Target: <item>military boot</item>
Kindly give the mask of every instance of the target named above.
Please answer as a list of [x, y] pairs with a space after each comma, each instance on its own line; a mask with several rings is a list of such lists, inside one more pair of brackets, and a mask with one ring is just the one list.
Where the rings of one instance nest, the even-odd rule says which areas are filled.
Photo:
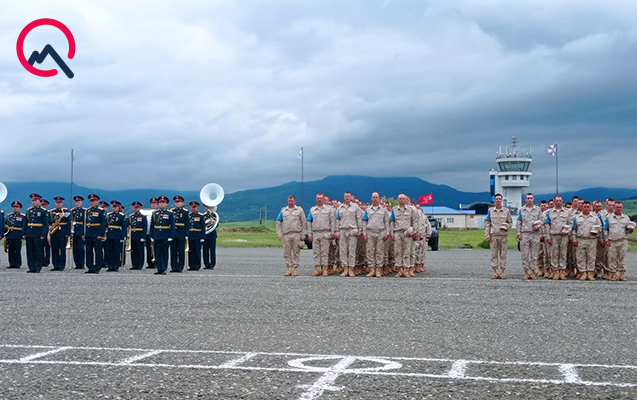
[[530, 279], [530, 275], [528, 270], [525, 270], [525, 274], [523, 278], [524, 280], [528, 280]]
[[382, 275], [381, 268], [376, 268], [376, 272], [375, 276], [379, 278], [383, 276]]
[[613, 281], [617, 281], [617, 273], [615, 272], [610, 272], [610, 280]]
[[627, 281], [627, 278], [625, 276], [625, 271], [620, 271], [620, 274], [618, 279], [621, 281]]
[[349, 269], [349, 275], [347, 276], [351, 277], [355, 277], [356, 275], [355, 268], [351, 267]]
[[588, 273], [586, 272], [578, 272], [579, 277], [578, 279], [583, 281], [587, 280], [588, 276]]
[[490, 279], [498, 279], [499, 277], [498, 271], [497, 267], [492, 267], [492, 268], [494, 272], [494, 273], [491, 277]]
[[537, 280], [537, 276], [536, 275], [535, 270], [531, 270], [530, 277], [531, 280]]
[[298, 266], [295, 266], [293, 270], [293, 274], [291, 275], [295, 276], [298, 276]]
[[315, 265], [315, 270], [312, 274], [312, 276], [318, 276], [322, 274], [321, 268], [322, 267], [317, 265], [316, 267]]
[[400, 267], [398, 273], [394, 276], [397, 278], [403, 277], [405, 276], [404, 273], [404, 268]]
[[552, 271], [552, 279], [555, 280], [559, 280], [560, 278], [560, 273], [558, 269]]
[[345, 266], [341, 268], [343, 269], [343, 270], [341, 274], [340, 275], [341, 277], [345, 277], [348, 276], [349, 268], [350, 267]]
[[284, 276], [291, 276], [291, 268], [289, 265], [285, 267], [287, 268], [287, 269], [285, 273], [284, 272]]
[[376, 273], [376, 268], [370, 268], [370, 272], [365, 276], [367, 277], [374, 277]]
[[324, 265], [320, 268], [322, 268], [322, 276], [328, 276], [329, 274], [329, 266], [325, 265]]
[[537, 277], [541, 277], [544, 276], [544, 268], [540, 267], [538, 270]]
[[566, 280], [566, 270], [563, 269], [559, 271], [559, 279], [562, 280]]
[[411, 268], [407, 268], [407, 272], [406, 276], [409, 277], [413, 277], [411, 278], [415, 277], [415, 275], [414, 271], [415, 267], [409, 267]]
[[500, 279], [505, 279], [507, 278], [504, 271], [505, 271], [506, 268], [505, 267], [501, 267], [500, 274]]
[[595, 272], [593, 271], [588, 271], [588, 280], [593, 281], [595, 280]]

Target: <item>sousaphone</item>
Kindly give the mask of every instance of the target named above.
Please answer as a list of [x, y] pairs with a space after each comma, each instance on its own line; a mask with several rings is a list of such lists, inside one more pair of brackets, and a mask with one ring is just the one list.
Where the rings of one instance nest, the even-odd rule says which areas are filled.
[[214, 208], [210, 212], [211, 216], [205, 220], [206, 226], [206, 235], [212, 233], [217, 227], [219, 223], [219, 217], [215, 210], [217, 205], [218, 205], [223, 201], [224, 195], [224, 190], [219, 184], [213, 183], [208, 183], [200, 190], [200, 198], [202, 203], [206, 206]]

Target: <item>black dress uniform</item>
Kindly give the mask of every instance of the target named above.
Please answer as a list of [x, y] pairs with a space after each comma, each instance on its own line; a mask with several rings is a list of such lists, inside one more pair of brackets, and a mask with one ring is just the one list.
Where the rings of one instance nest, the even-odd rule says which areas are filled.
[[[72, 209], [71, 214], [72, 227], [71, 231], [73, 236], [72, 241], [72, 250], [75, 269], [84, 269], [85, 257], [85, 244], [82, 237], [85, 233], [85, 228], [86, 208], [80, 206]], [[75, 196], [74, 201], [82, 201], [85, 199], [81, 196]]]
[[[104, 241], [102, 244], [102, 263], [101, 268], [107, 268], [106, 261], [106, 247]], [[104, 216], [108, 215], [108, 209], [109, 205], [105, 201], [101, 201], [99, 205], [100, 205], [100, 207], [104, 212]]]
[[[38, 205], [29, 207], [26, 212], [27, 226], [25, 234], [26, 238], [28, 272], [39, 273], [43, 265], [43, 244], [48, 232], [48, 216], [47, 211], [42, 208]], [[33, 193], [30, 196], [31, 199], [39, 199], [42, 197], [37, 194]]]
[[[122, 261], [122, 248], [125, 242], [127, 226], [127, 220], [124, 214], [118, 210], [110, 212], [107, 216], [107, 228], [105, 246], [105, 250], [107, 271], [118, 271]], [[121, 206], [121, 203], [117, 201], [111, 201], [112, 206]]]
[[[48, 240], [44, 240], [42, 244], [43, 244], [43, 267], [47, 267], [50, 265], [51, 255], [51, 247], [49, 243], [48, 244]], [[41, 207], [48, 213], [48, 208], [49, 202], [45, 199], [41, 199]], [[45, 234], [45, 239], [46, 239], [46, 235]]]
[[[188, 210], [182, 207], [176, 207], [171, 210], [174, 214], [175, 224], [175, 233], [174, 238], [171, 244], [171, 270], [174, 272], [179, 272], [183, 271], [185, 264], [185, 242], [187, 238]], [[180, 196], [174, 196], [173, 200], [176, 202], [185, 200]]]
[[[203, 244], [203, 261], [206, 269], [214, 269], [216, 265], [216, 250], [217, 230], [215, 229], [210, 233], [205, 235], [205, 240]], [[205, 214], [205, 219], [210, 219], [213, 212], [207, 210]]]
[[[84, 238], [86, 247], [86, 265], [88, 269], [87, 273], [99, 273], [99, 271], [103, 262], [102, 239], [106, 230], [106, 219], [104, 210], [95, 205], [94, 205], [87, 209], [86, 214], [85, 225], [86, 225]], [[93, 194], [88, 196], [89, 200], [94, 199], [99, 200], [99, 196]]]
[[[151, 218], [151, 237], [154, 244], [157, 272], [154, 274], [165, 274], [166, 272], [168, 261], [168, 244], [173, 240], [175, 233], [175, 221], [173, 211], [157, 209], [153, 214]], [[168, 199], [164, 195], [159, 197], [160, 202], [168, 202]]]
[[[26, 233], [26, 224], [27, 220], [26, 215], [20, 212], [14, 212], [7, 215], [5, 223], [8, 231], [4, 239], [7, 241], [9, 265], [8, 268], [20, 268], [22, 261], [21, 256], [22, 242], [23, 238]], [[18, 201], [14, 201], [11, 206], [21, 208], [22, 204]]]
[[[132, 266], [131, 269], [142, 269], [144, 262], [144, 243], [147, 233], [147, 217], [137, 210], [129, 215], [128, 220], [128, 225], [130, 229], [131, 261]], [[132, 203], [133, 207], [141, 207], [142, 203], [136, 201]]]
[[[151, 216], [148, 216], [147, 219], [146, 242], [146, 250], [147, 268], [152, 269], [156, 267], [154, 252], [154, 245], [151, 240], [150, 232]], [[152, 208], [153, 203], [158, 203], [158, 199], [155, 197], [150, 198], [151, 208]], [[153, 213], [156, 208], [156, 205], [153, 209]]]
[[[201, 267], [201, 258], [202, 242], [204, 241], [205, 231], [205, 215], [198, 211], [196, 212], [190, 212], [188, 219], [188, 237], [189, 247], [188, 260], [189, 270], [199, 270]], [[190, 203], [191, 206], [200, 204], [194, 201]]]
[[67, 238], [71, 235], [70, 228], [71, 228], [70, 213], [68, 209], [63, 207], [58, 207], [58, 203], [64, 202], [64, 198], [58, 196], [54, 198], [57, 207], [49, 211], [49, 223], [51, 227], [58, 220], [59, 228], [58, 230], [50, 235], [51, 239], [51, 259], [53, 267], [52, 270], [61, 271], [65, 269], [66, 263], [66, 248]]

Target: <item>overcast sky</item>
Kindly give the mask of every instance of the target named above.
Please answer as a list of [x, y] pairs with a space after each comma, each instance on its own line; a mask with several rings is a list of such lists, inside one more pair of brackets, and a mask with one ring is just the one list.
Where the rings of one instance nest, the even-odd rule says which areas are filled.
[[[550, 193], [555, 187], [555, 158], [547, 156], [546, 145], [558, 143], [561, 191], [597, 186], [634, 188], [637, 114], [637, 2], [568, 0], [554, 1], [417, 1], [337, 0], [307, 1], [47, 1], [0, 1], [0, 181], [69, 181], [71, 147], [75, 153], [75, 183], [103, 189], [158, 188], [197, 190], [207, 182], [219, 182], [227, 192], [276, 185], [301, 178], [300, 147], [305, 148], [305, 180], [320, 179], [328, 175], [414, 176], [467, 191], [488, 191], [488, 169], [496, 167], [495, 152], [514, 137], [533, 151], [531, 190]], [[68, 43], [61, 32], [49, 26], [31, 31], [24, 46], [25, 57], [51, 43], [76, 75], [70, 80], [61, 72], [53, 78], [31, 76], [20, 64], [16, 54], [17, 36], [24, 26], [38, 18], [56, 18], [72, 30], [77, 44], [76, 58], [67, 61]], [[39, 69], [60, 68], [48, 58]]]

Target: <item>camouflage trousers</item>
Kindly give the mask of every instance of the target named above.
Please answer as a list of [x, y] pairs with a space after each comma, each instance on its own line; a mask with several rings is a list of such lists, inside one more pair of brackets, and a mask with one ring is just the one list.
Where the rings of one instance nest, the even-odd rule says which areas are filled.
[[491, 268], [501, 267], [506, 268], [507, 264], [508, 238], [507, 236], [497, 235], [492, 235], [491, 238], [490, 248], [491, 252]]
[[522, 266], [525, 271], [537, 270], [539, 266], [540, 248], [540, 235], [532, 233], [524, 233], [520, 242], [520, 250], [521, 254]]
[[626, 263], [625, 259], [628, 245], [627, 239], [622, 239], [620, 240], [611, 241], [611, 245], [608, 249], [608, 261], [609, 271], [613, 273], [618, 272], [626, 271]]
[[597, 248], [597, 238], [589, 239], [577, 238], [578, 246], [574, 248], [576, 252], [577, 268], [579, 272], [593, 272], [595, 269], [595, 264]]

